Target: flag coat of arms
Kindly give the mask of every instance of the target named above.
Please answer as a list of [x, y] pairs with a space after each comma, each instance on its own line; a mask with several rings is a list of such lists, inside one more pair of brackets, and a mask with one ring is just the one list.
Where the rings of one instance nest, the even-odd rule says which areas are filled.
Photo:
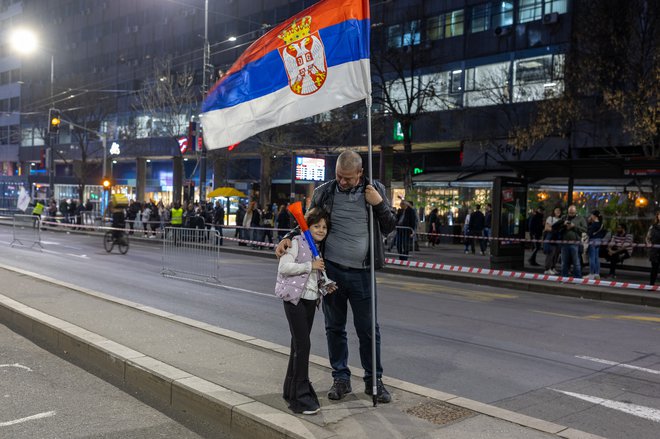
[[330, 110], [365, 98], [372, 92], [369, 62], [370, 20], [368, 0], [323, 0], [278, 25], [251, 45], [209, 92], [202, 107], [202, 123], [208, 148], [215, 149], [230, 146], [262, 131]]

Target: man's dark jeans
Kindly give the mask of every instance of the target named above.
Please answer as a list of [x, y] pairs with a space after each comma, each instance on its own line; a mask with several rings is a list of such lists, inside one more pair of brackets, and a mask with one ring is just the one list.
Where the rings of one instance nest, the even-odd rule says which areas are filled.
[[[337, 283], [338, 290], [323, 297], [323, 310], [325, 318], [328, 349], [333, 378], [349, 380], [351, 375], [348, 365], [348, 346], [346, 329], [347, 313], [347, 304], [350, 303], [354, 319], [354, 323], [359, 342], [359, 350], [362, 368], [365, 372], [364, 381], [370, 381], [372, 376], [371, 329], [371, 315], [370, 274], [369, 269], [349, 269], [326, 260], [326, 269], [328, 277]], [[377, 378], [382, 378], [382, 368], [380, 358], [380, 334], [378, 323], [376, 329], [376, 344]]]

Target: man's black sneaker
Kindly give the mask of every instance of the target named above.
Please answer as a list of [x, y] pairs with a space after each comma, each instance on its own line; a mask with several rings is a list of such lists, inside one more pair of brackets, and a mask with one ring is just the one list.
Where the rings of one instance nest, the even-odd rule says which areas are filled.
[[350, 381], [341, 379], [335, 379], [332, 386], [328, 392], [328, 398], [331, 400], [340, 400], [347, 394], [352, 392]]
[[[390, 403], [392, 398], [390, 394], [383, 384], [381, 379], [377, 379], [377, 402], [382, 403]], [[372, 382], [365, 382], [365, 394], [372, 396]]]

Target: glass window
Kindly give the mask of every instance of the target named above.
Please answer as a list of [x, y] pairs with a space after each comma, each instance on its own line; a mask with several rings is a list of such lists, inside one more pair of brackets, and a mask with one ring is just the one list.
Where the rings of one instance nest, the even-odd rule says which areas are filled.
[[490, 25], [490, 12], [491, 4], [484, 4], [472, 7], [472, 12], [470, 32], [473, 33], [485, 31], [489, 29]]
[[450, 80], [449, 93], [460, 93], [463, 89], [463, 70], [453, 70], [450, 75]]
[[542, 18], [543, 10], [543, 0], [520, 0], [518, 12], [519, 14], [519, 22], [523, 23], [536, 20], [540, 20]]
[[401, 25], [393, 25], [388, 27], [387, 32], [387, 47], [392, 48], [401, 47]]
[[502, 27], [509, 26], [513, 24], [513, 2], [504, 2], [498, 2], [493, 11], [493, 22], [492, 20], [493, 27]]
[[19, 97], [13, 97], [12, 96], [9, 110], [13, 112], [18, 111], [19, 111]]
[[517, 83], [526, 82], [538, 82], [552, 79], [552, 57], [550, 55], [542, 57], [522, 60], [516, 62], [516, 70], [515, 77]]
[[555, 12], [561, 14], [567, 12], [567, 0], [545, 0], [545, 14]]
[[387, 48], [393, 48], [420, 44], [421, 39], [420, 28], [420, 20], [413, 20], [415, 21], [408, 22], [402, 25], [393, 25], [388, 27], [387, 32]]
[[414, 20], [404, 25], [403, 42], [403, 46], [407, 46], [416, 45], [420, 44], [420, 20]]
[[464, 9], [459, 9], [445, 14], [445, 38], [463, 35], [464, 23]]
[[427, 19], [427, 26], [426, 33], [427, 39], [431, 41], [435, 40], [442, 39], [443, 35], [443, 27], [442, 25], [444, 16], [440, 15], [439, 16], [431, 17]]

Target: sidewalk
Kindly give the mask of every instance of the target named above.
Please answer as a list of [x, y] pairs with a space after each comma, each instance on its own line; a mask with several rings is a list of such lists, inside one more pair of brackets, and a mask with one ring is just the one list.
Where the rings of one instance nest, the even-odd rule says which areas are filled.
[[373, 408], [370, 397], [362, 393], [361, 370], [354, 370], [353, 393], [340, 402], [330, 402], [325, 395], [331, 380], [327, 359], [313, 356], [309, 374], [320, 396], [322, 412], [315, 416], [292, 415], [281, 398], [281, 388], [289, 348], [81, 288], [21, 270], [2, 267], [0, 271], [3, 281], [0, 287], [0, 322], [47, 347], [59, 355], [90, 370], [130, 393], [148, 402], [178, 420], [194, 418], [205, 422], [199, 433], [207, 437], [258, 438], [498, 438], [516, 439], [597, 438], [593, 435], [449, 394], [385, 377], [384, 381], [393, 394], [394, 402]]

